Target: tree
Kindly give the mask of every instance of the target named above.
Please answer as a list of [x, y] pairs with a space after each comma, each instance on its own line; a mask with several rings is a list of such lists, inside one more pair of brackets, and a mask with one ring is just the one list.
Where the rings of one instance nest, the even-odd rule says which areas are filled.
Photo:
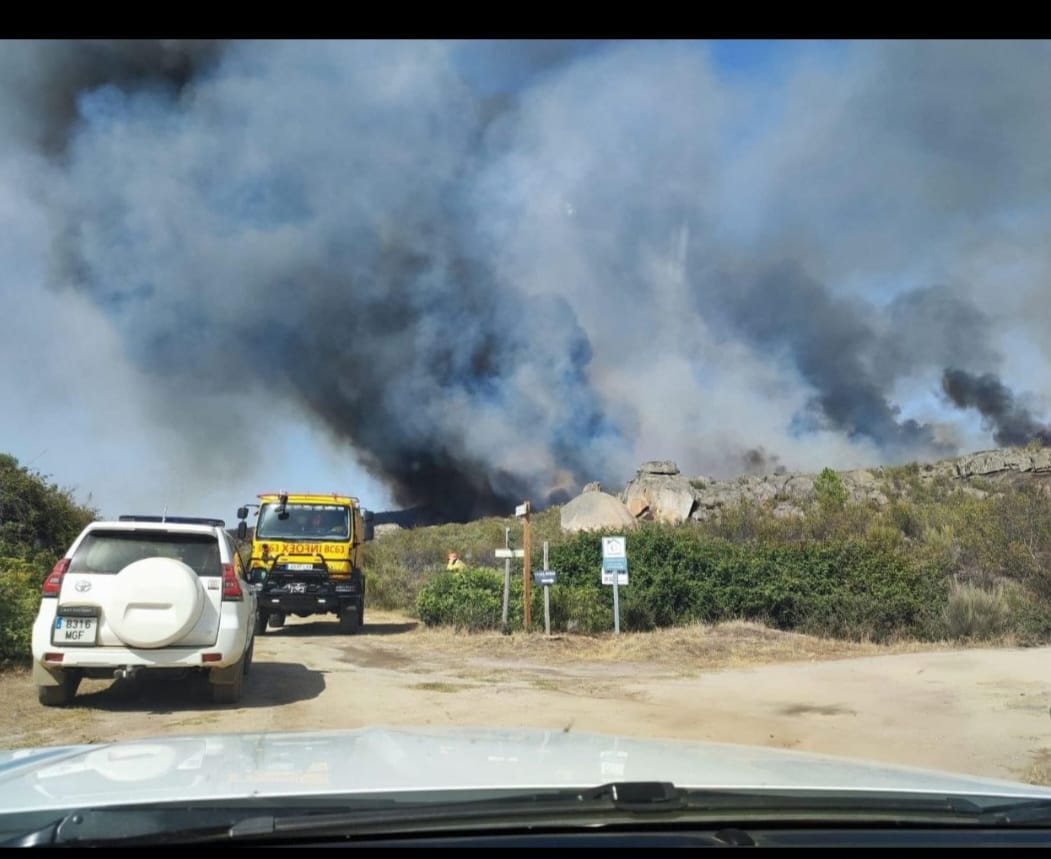
[[825, 467], [815, 481], [814, 488], [819, 505], [826, 511], [839, 510], [844, 507], [848, 497], [848, 492], [839, 474], [831, 468]]

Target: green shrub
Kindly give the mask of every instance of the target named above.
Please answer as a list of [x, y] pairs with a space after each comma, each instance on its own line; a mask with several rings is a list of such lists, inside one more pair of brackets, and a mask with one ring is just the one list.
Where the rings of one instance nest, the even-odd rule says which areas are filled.
[[848, 499], [848, 493], [840, 475], [832, 469], [825, 467], [814, 482], [814, 489], [817, 500], [821, 507], [828, 510], [842, 509]]
[[502, 577], [490, 570], [468, 568], [460, 571], [443, 571], [421, 589], [417, 599], [417, 614], [421, 621], [430, 626], [451, 625], [464, 631], [474, 631], [499, 628], [501, 622], [503, 582]]
[[20, 465], [14, 457], [0, 453], [0, 665], [26, 662], [30, 658], [31, 628], [39, 605], [41, 584], [55, 563], [66, 551], [83, 528], [96, 517], [96, 511], [75, 504], [70, 492], [50, 482], [46, 477]]
[[954, 639], [988, 639], [1001, 635], [1008, 627], [1011, 609], [1002, 584], [990, 590], [967, 583], [954, 582], [951, 587], [945, 612], [945, 623], [948, 636]]
[[40, 588], [42, 577], [39, 568], [28, 562], [12, 558], [0, 558], [0, 666], [6, 667], [10, 665], [27, 663], [31, 657], [31, 630], [40, 602]]

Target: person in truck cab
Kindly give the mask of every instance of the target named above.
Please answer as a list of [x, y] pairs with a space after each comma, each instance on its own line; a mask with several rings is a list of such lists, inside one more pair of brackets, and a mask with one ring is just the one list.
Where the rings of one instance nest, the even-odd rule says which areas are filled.
[[311, 518], [310, 533], [338, 536], [345, 536], [345, 528], [343, 518], [343, 514], [337, 511], [326, 514], [316, 511]]

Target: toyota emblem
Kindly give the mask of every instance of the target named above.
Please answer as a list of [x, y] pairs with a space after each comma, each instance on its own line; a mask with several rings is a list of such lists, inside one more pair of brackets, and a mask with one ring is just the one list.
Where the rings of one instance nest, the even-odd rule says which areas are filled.
[[83, 579], [77, 581], [74, 586], [75, 591], [79, 593], [84, 593], [90, 590], [92, 586], [90, 580]]

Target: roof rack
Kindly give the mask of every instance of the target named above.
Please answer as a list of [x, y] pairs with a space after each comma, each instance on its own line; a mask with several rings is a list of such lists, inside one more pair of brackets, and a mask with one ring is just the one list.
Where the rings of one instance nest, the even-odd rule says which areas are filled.
[[160, 523], [183, 524], [193, 524], [206, 525], [214, 527], [225, 527], [225, 521], [221, 519], [196, 517], [170, 516], [144, 515], [120, 515], [118, 521], [131, 521]]

